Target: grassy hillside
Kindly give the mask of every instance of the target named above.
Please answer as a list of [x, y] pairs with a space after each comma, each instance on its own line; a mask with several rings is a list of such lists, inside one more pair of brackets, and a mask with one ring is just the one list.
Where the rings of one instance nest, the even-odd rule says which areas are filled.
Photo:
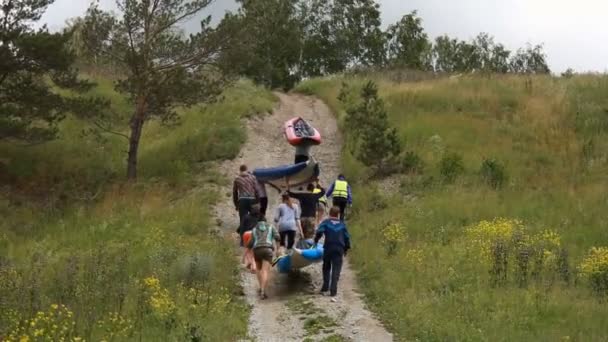
[[[343, 168], [354, 184], [355, 205], [350, 226], [354, 239], [353, 259], [369, 302], [401, 340], [434, 341], [487, 340], [493, 341], [556, 340], [597, 341], [608, 339], [608, 308], [605, 303], [608, 286], [608, 250], [598, 250], [593, 258], [586, 259], [592, 247], [608, 246], [605, 214], [608, 207], [608, 138], [608, 76], [581, 76], [569, 79], [508, 76], [450, 78], [408, 83], [395, 83], [378, 76], [372, 76], [378, 85], [392, 124], [397, 129], [411, 161], [417, 156], [424, 166], [421, 172], [397, 175], [387, 180], [368, 181], [366, 169], [354, 159], [348, 146], [343, 156]], [[350, 85], [351, 99], [366, 80], [356, 77], [337, 77], [330, 79], [314, 79], [299, 85], [299, 91], [319, 95], [333, 108], [343, 123], [346, 119], [345, 104], [337, 99], [344, 81]], [[457, 175], [451, 182], [449, 175]]]
[[[0, 143], [0, 214], [3, 218], [0, 222], [0, 339], [15, 340], [25, 336], [57, 340], [61, 337], [116, 341], [137, 339], [146, 341], [189, 340], [232, 340], [246, 333], [247, 309], [237, 296], [240, 292], [231, 244], [211, 231], [210, 210], [217, 196], [216, 184], [226, 181], [215, 171], [213, 162], [235, 156], [246, 137], [240, 118], [270, 111], [275, 100], [272, 94], [242, 80], [226, 91], [222, 100], [210, 105], [195, 107], [184, 112], [181, 126], [171, 129], [154, 122], [146, 125], [141, 145], [139, 183], [132, 185], [124, 183], [127, 141], [120, 136], [82, 134], [89, 126], [73, 117], [62, 122], [60, 139], [43, 145], [27, 147]], [[92, 93], [110, 97], [118, 119], [125, 121], [131, 110], [130, 103], [112, 90], [112, 82], [99, 78], [99, 85]]]

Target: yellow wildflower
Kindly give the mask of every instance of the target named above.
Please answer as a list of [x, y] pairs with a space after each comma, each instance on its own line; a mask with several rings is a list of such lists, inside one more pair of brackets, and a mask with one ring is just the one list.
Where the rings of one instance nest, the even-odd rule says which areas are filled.
[[608, 273], [608, 247], [593, 247], [587, 257], [584, 259], [579, 268], [583, 275], [589, 277], [593, 275], [599, 275], [604, 273]]

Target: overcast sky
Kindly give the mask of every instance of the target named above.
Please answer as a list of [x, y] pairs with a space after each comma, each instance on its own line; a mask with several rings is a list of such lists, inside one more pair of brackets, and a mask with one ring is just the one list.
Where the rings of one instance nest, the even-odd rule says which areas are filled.
[[[471, 39], [480, 32], [488, 32], [512, 50], [524, 46], [527, 42], [536, 43], [544, 43], [550, 66], [557, 73], [571, 67], [577, 71], [608, 71], [608, 0], [443, 0], [379, 0], [382, 6], [383, 20], [384, 25], [396, 22], [403, 15], [417, 9], [424, 22], [424, 27], [431, 37], [444, 34], [464, 39]], [[48, 10], [43, 19], [53, 30], [61, 27], [68, 18], [80, 15], [88, 8], [89, 0], [57, 0]], [[217, 18], [222, 17], [225, 12], [237, 8], [233, 0], [218, 0], [207, 10], [205, 15], [210, 14]], [[115, 0], [101, 0], [102, 7], [112, 10]]]

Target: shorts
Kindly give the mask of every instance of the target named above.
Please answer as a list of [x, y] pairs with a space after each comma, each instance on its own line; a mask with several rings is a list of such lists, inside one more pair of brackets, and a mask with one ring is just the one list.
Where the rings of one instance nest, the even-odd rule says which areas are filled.
[[273, 249], [269, 247], [261, 247], [253, 250], [254, 258], [256, 262], [269, 261], [267, 262], [272, 263], [273, 257]]

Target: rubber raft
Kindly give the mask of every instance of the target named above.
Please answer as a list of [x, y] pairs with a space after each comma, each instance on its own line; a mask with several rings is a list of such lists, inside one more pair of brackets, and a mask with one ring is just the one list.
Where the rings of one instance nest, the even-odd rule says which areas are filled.
[[318, 130], [308, 123], [307, 121], [300, 117], [296, 117], [285, 122], [284, 129], [284, 133], [287, 140], [292, 146], [297, 146], [305, 144], [313, 145], [317, 145], [321, 144], [321, 136]]
[[294, 248], [289, 254], [282, 256], [275, 260], [274, 265], [280, 273], [286, 273], [306, 267], [318, 262], [322, 261], [323, 257], [323, 247], [321, 243], [316, 246], [309, 249], [300, 249]]
[[262, 169], [255, 169], [253, 172], [254, 176], [260, 181], [270, 185], [280, 190], [286, 189], [288, 188], [287, 184], [289, 183], [290, 187], [295, 187], [307, 184], [318, 178], [320, 171], [318, 162], [313, 157], [309, 160], [302, 163]]

